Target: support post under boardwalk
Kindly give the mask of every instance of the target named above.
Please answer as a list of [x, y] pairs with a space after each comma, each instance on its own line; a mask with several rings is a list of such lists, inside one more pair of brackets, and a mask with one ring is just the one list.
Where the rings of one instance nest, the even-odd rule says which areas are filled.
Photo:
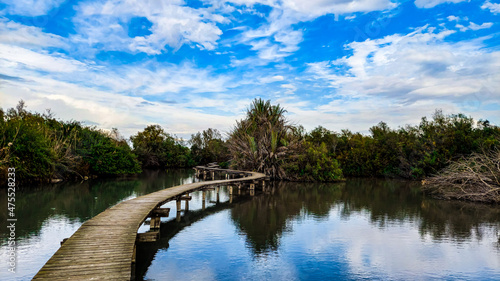
[[204, 189], [202, 192], [202, 210], [205, 210], [206, 204], [206, 192]]
[[152, 217], [150, 223], [150, 229], [159, 229], [160, 227], [161, 222], [161, 218], [159, 216], [157, 217]]
[[176, 201], [176, 207], [177, 213], [180, 213], [181, 211], [181, 201], [182, 200], [178, 199]]
[[[196, 182], [169, 188], [155, 192], [122, 202], [108, 209], [82, 224], [78, 230], [67, 240], [37, 273], [32, 279], [36, 281], [71, 280], [130, 280], [134, 276], [132, 262], [135, 242], [144, 241], [155, 241], [159, 236], [159, 232], [155, 231], [144, 233], [137, 233], [145, 218], [159, 213], [157, 211], [151, 212], [164, 203], [173, 200], [178, 200], [184, 194], [198, 190], [207, 186], [235, 184], [239, 182], [250, 182], [254, 180], [262, 179], [265, 175], [258, 173], [252, 173], [249, 178], [234, 180], [222, 180], [211, 182]], [[177, 219], [180, 220], [181, 201], [177, 205]], [[108, 227], [112, 221], [112, 227]], [[238, 174], [238, 171], [231, 171]]]

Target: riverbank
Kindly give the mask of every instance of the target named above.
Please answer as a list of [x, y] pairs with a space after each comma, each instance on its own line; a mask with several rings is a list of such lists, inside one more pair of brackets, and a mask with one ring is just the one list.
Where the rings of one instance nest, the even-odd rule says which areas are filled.
[[[366, 261], [360, 264], [365, 273], [396, 279], [412, 276], [440, 276], [444, 279], [455, 278], [476, 279], [497, 277], [488, 268], [497, 268], [496, 261], [498, 240], [497, 231], [500, 227], [498, 206], [455, 201], [436, 200], [422, 195], [419, 182], [412, 181], [357, 178], [338, 183], [311, 183], [277, 182], [273, 193], [252, 196], [248, 193], [233, 193], [233, 204], [229, 205], [229, 189], [220, 189], [219, 206], [214, 192], [207, 192], [205, 206], [209, 212], [214, 211], [208, 215], [199, 214], [202, 210], [203, 194], [192, 193], [188, 212], [182, 214], [179, 230], [174, 216], [160, 225], [162, 235], [158, 241], [137, 252], [146, 253], [137, 280], [148, 279], [164, 280], [163, 274], [178, 272], [176, 280], [190, 275], [196, 265], [205, 264], [222, 279], [233, 279], [237, 276], [266, 276], [271, 273], [292, 272], [299, 274], [327, 274], [318, 279], [329, 279], [336, 264], [347, 270], [341, 277], [349, 277], [351, 263], [355, 262], [349, 254], [363, 252], [363, 256], [377, 258], [377, 265]], [[17, 232], [19, 273], [14, 276], [0, 271], [0, 279], [30, 280], [56, 250], [63, 239], [71, 236], [82, 223], [121, 201], [173, 186], [193, 182], [194, 169], [166, 171], [148, 169], [131, 180], [98, 179], [77, 183], [69, 182], [26, 189], [17, 194]], [[5, 218], [0, 222], [1, 252], [6, 238]], [[412, 260], [394, 267], [394, 263], [402, 260], [404, 256], [412, 256]], [[0, 190], [0, 200], [5, 200], [5, 190]], [[415, 259], [419, 262], [419, 271], [414, 271]], [[173, 263], [187, 259], [200, 262]], [[6, 210], [0, 210], [0, 217], [6, 218]], [[372, 240], [367, 241], [365, 233], [371, 233]], [[318, 252], [314, 245], [320, 245], [324, 251]], [[149, 231], [149, 223], [139, 231]], [[214, 254], [219, 262], [210, 262]], [[176, 205], [172, 202], [168, 207], [175, 209]], [[266, 260], [267, 267], [258, 266]], [[178, 271], [166, 270], [176, 266]], [[320, 267], [310, 267], [311, 262]]]

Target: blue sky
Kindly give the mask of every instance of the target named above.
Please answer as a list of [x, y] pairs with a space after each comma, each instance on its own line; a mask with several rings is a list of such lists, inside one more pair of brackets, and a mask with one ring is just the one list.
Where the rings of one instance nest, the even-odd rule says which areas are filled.
[[15, 106], [20, 99], [27, 101], [28, 109], [41, 112], [49, 107], [62, 120], [77, 120], [106, 129], [116, 127], [127, 137], [150, 124], [160, 124], [168, 132], [188, 139], [191, 134], [212, 127], [227, 133], [256, 96], [285, 106], [290, 120], [310, 130], [319, 125], [337, 131], [347, 128], [366, 133], [370, 127], [383, 120], [394, 128], [408, 124], [417, 124], [422, 116], [431, 116], [436, 109], [442, 109], [445, 114], [462, 113], [500, 125], [500, 4], [494, 1], [430, 0], [400, 1], [378, 0], [233, 0], [229, 1], [219, 0], [99, 0], [95, 1], [45, 0], [0, 0], [0, 106], [4, 109]]

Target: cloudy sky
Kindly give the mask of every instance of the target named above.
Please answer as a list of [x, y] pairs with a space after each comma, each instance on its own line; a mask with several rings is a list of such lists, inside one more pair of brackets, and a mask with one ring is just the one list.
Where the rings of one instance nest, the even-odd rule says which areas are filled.
[[437, 108], [448, 114], [461, 112], [478, 119], [486, 119], [500, 125], [500, 4], [489, 0], [417, 0], [413, 1], [365, 0], [126, 0], [0, 0], [0, 108], [14, 107], [20, 99], [25, 100], [29, 110], [41, 112], [50, 107], [59, 119], [83, 121], [87, 124], [109, 129], [116, 126], [126, 137], [151, 124], [160, 124], [170, 133], [187, 138], [192, 134], [210, 127], [227, 132], [237, 119], [241, 119], [250, 102], [257, 96], [285, 106], [290, 120], [310, 130], [319, 125], [337, 131], [345, 128], [364, 132], [382, 120], [394, 128], [408, 124], [417, 124], [422, 116], [430, 116]]

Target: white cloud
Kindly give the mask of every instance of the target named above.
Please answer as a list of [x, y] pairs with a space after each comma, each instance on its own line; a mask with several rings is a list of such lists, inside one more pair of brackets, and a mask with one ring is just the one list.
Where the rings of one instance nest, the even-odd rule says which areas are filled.
[[12, 45], [35, 47], [62, 47], [67, 46], [65, 39], [57, 35], [52, 34], [43, 32], [40, 28], [36, 27], [23, 25], [15, 22], [6, 20], [4, 19], [0, 19], [0, 43]]
[[[331, 0], [327, 1], [323, 0], [312, 0], [308, 1], [298, 0], [285, 0], [281, 1], [271, 0], [227, 0], [226, 2], [232, 3], [240, 5], [252, 6], [256, 4], [260, 4], [283, 10], [292, 10], [304, 15], [308, 18], [314, 18], [328, 14], [335, 14], [337, 15], [354, 13], [359, 12], [367, 12], [376, 11], [394, 8], [395, 4], [393, 2], [386, 0]], [[215, 0], [214, 2], [220, 2], [222, 1]]]
[[415, 0], [415, 5], [419, 8], [432, 8], [438, 5], [445, 3], [457, 3], [465, 1], [466, 0]]
[[[195, 9], [184, 5], [183, 1], [147, 1], [133, 0], [127, 1], [109, 0], [104, 2], [83, 2], [76, 8], [78, 12], [74, 22], [80, 34], [73, 39], [80, 42], [94, 47], [97, 43], [105, 49], [135, 52], [144, 52], [148, 54], [159, 54], [166, 50], [166, 46], [177, 49], [186, 44], [209, 50], [214, 49], [222, 32], [215, 23], [223, 23], [228, 21], [224, 17], [211, 13], [206, 8]], [[152, 34], [140, 36], [129, 37], [128, 26], [130, 20], [135, 17], [143, 17], [150, 21], [152, 25], [149, 30]]]
[[[214, 75], [207, 69], [200, 69], [191, 64], [187, 63], [179, 65], [165, 63], [161, 64], [151, 61], [138, 65], [121, 66], [123, 67], [112, 71], [106, 68], [101, 71], [95, 72], [96, 77], [91, 80], [93, 84], [101, 87], [105, 87], [113, 91], [128, 94], [140, 96], [159, 96], [171, 94], [177, 94], [186, 91], [194, 93], [209, 93], [222, 92], [227, 90], [229, 86], [239, 85], [235, 82], [230, 82], [231, 78], [226, 75]], [[88, 78], [84, 76], [81, 81], [82, 83]]]
[[260, 83], [267, 84], [267, 83], [271, 83], [279, 81], [283, 81], [284, 79], [285, 78], [281, 75], [276, 75], [274, 76], [268, 76], [262, 77], [258, 79]]
[[37, 16], [46, 15], [50, 11], [55, 8], [59, 7], [65, 0], [2, 0], [7, 5], [6, 9], [5, 9], [0, 12], [5, 12], [9, 14], [13, 14], [25, 16]]
[[452, 15], [451, 15], [447, 17], [448, 21], [459, 21], [460, 19], [459, 17]]
[[[217, 94], [239, 85], [231, 76], [214, 74], [210, 69], [200, 69], [188, 63], [177, 65], [148, 61], [138, 65], [127, 65], [117, 68], [110, 68], [89, 62], [81, 62], [56, 53], [51, 53], [42, 50], [36, 51], [16, 46], [0, 44], [0, 65], [2, 69], [0, 88], [0, 98], [3, 107], [13, 107], [19, 99], [23, 99], [28, 103], [29, 109], [41, 112], [50, 107], [62, 120], [84, 120], [98, 124], [98, 127], [107, 129], [118, 127], [126, 137], [142, 129], [148, 124], [157, 123], [165, 127], [170, 132], [186, 138], [192, 133], [212, 127], [227, 131], [235, 120], [226, 116], [239, 116], [250, 100], [230, 94]], [[214, 107], [206, 111], [206, 107]]]
[[480, 7], [483, 9], [487, 9], [494, 14], [499, 14], [500, 12], [500, 3], [492, 3], [488, 1], [487, 1]]
[[310, 1], [294, 0], [278, 1], [238, 0], [226, 1], [228, 2], [250, 6], [258, 3], [272, 7], [272, 10], [267, 17], [267, 23], [255, 29], [245, 29], [237, 43], [249, 45], [256, 51], [259, 60], [245, 59], [238, 61], [233, 61], [233, 65], [239, 65], [251, 63], [256, 63], [260, 65], [264, 65], [270, 62], [277, 62], [294, 53], [299, 49], [299, 45], [303, 40], [303, 31], [294, 29], [293, 25], [299, 22], [310, 21], [327, 14], [333, 14], [337, 15], [376, 11], [388, 10], [396, 7], [396, 4], [387, 0], [371, 0], [352, 1], [340, 0], [334, 1], [314, 0]]
[[297, 87], [293, 84], [284, 84], [280, 85], [281, 88], [285, 90], [284, 94], [285, 93], [287, 95], [294, 95], [296, 90], [297, 90]]
[[[28, 84], [22, 81], [8, 81], [0, 86], [0, 98], [2, 102], [2, 107], [13, 107], [21, 99], [26, 100], [29, 110], [41, 112], [50, 107], [58, 119], [67, 120], [85, 120], [104, 129], [119, 128], [121, 133], [127, 137], [138, 132], [149, 124], [161, 124], [168, 132], [188, 139], [191, 134], [212, 127], [224, 131], [229, 130], [233, 124], [235, 119], [213, 112], [205, 112], [200, 109], [205, 106], [215, 106], [223, 104], [226, 108], [241, 111], [245, 108], [243, 104], [233, 102], [235, 97], [228, 95], [223, 99], [213, 98], [214, 99], [202, 98], [198, 95], [185, 95], [177, 100], [175, 95], [172, 102], [166, 102], [149, 101], [142, 97], [127, 96], [120, 93], [115, 93], [108, 91], [98, 90], [94, 88], [37, 76], [24, 76], [23, 78], [30, 81]], [[233, 116], [238, 116], [238, 112]]]
[[286, 7], [301, 13], [316, 17], [328, 14], [334, 14], [338, 15], [343, 14], [347, 14], [359, 12], [367, 12], [384, 10], [393, 8], [396, 6], [393, 2], [386, 0], [361, 0], [357, 1], [341, 0], [326, 1], [324, 0], [311, 0], [307, 1], [299, 0], [289, 0], [283, 1], [283, 5]]
[[500, 52], [486, 49], [482, 42], [485, 38], [454, 43], [447, 42], [443, 39], [454, 32], [447, 30], [437, 31], [427, 26], [406, 35], [391, 35], [380, 39], [361, 42], [353, 42], [347, 45], [354, 53], [339, 60], [309, 64], [309, 70], [315, 78], [327, 82], [332, 89], [331, 101], [317, 108], [318, 113], [312, 113], [313, 119], [325, 117], [327, 113], [342, 115], [342, 121], [360, 119], [356, 123], [366, 126], [366, 122], [375, 123], [373, 115], [391, 124], [400, 125], [407, 123], [416, 123], [422, 115], [431, 114], [434, 109], [441, 108], [452, 114], [465, 110], [477, 118], [498, 117], [498, 113], [492, 111], [490, 106], [500, 103], [500, 94], [497, 90], [500, 85], [500, 75], [496, 70], [500, 65]]
[[17, 68], [26, 68], [32, 70], [55, 72], [64, 72], [68, 73], [85, 70], [85, 65], [77, 60], [66, 58], [62, 55], [54, 54], [49, 54], [44, 51], [40, 53], [23, 48], [4, 44], [0, 44], [0, 61], [4, 67]]
[[475, 31], [483, 29], [487, 29], [493, 26], [493, 23], [491, 22], [487, 22], [480, 25], [470, 22], [468, 27], [467, 25], [467, 27], [461, 24], [457, 24], [456, 27], [460, 29], [460, 31], [464, 32], [468, 30], [473, 30]]

